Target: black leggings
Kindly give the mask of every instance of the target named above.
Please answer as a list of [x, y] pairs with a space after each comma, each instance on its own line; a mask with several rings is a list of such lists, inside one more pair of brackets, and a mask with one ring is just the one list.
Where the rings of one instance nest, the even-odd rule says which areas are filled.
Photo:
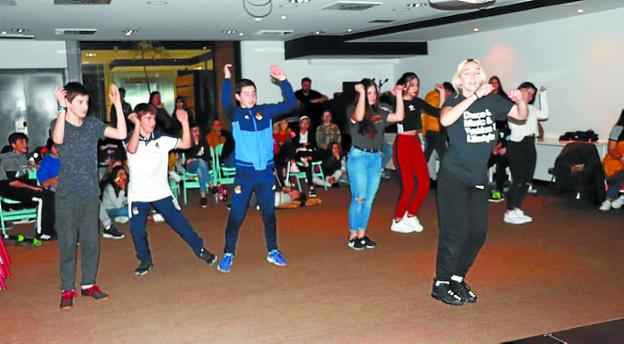
[[507, 145], [507, 154], [512, 177], [512, 183], [509, 189], [507, 197], [507, 209], [520, 208], [526, 195], [529, 186], [534, 174], [536, 163], [536, 159], [535, 136], [526, 136], [522, 141], [518, 142], [509, 141]]

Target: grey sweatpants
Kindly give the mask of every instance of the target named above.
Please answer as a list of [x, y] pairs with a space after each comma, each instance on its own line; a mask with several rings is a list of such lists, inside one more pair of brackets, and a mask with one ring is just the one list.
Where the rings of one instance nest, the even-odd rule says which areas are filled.
[[76, 271], [77, 241], [80, 240], [81, 256], [82, 285], [95, 284], [99, 261], [99, 239], [98, 216], [100, 208], [100, 201], [97, 196], [89, 197], [82, 197], [75, 195], [61, 196], [57, 195], [55, 203], [56, 216], [55, 221], [55, 227], [57, 231], [60, 250], [60, 264], [61, 290], [71, 290], [75, 289]]

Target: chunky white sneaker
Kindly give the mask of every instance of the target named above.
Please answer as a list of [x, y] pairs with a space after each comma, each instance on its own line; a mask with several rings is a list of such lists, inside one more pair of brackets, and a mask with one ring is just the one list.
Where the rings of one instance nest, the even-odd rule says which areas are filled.
[[516, 208], [513, 210], [517, 213], [518, 217], [524, 220], [524, 223], [529, 223], [533, 221], [533, 219], [529, 216], [526, 215], [521, 209], [517, 208]]
[[620, 209], [624, 204], [624, 195], [623, 195], [612, 201], [611, 206], [614, 209]]
[[507, 210], [504, 215], [504, 222], [510, 224], [521, 224], [525, 223], [525, 220], [519, 216], [519, 214], [514, 210]]
[[412, 228], [415, 232], [422, 232], [424, 228], [416, 216], [411, 217], [406, 214], [401, 222], [407, 221]]
[[404, 216], [402, 220], [398, 222], [397, 223], [395, 219], [392, 220], [391, 231], [401, 233], [411, 233], [415, 231], [414, 227], [411, 224], [409, 220], [407, 220], [405, 216]]
[[605, 200], [601, 205], [599, 208], [599, 210], [604, 211], [608, 211], [610, 210], [612, 206], [612, 202], [609, 200]]

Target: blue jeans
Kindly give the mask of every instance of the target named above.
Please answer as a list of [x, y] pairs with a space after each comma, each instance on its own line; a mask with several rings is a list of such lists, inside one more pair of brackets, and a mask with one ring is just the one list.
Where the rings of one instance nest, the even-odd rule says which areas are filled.
[[227, 223], [225, 237], [226, 241], [224, 252], [234, 254], [238, 237], [240, 227], [245, 217], [252, 192], [255, 191], [262, 218], [264, 225], [266, 246], [268, 251], [277, 249], [276, 220], [274, 208], [275, 196], [273, 170], [273, 166], [269, 166], [264, 170], [257, 171], [252, 167], [246, 167], [236, 166], [236, 175], [231, 196], [232, 202]]
[[142, 262], [152, 262], [152, 257], [150, 252], [146, 227], [147, 217], [152, 206], [162, 215], [165, 220], [192, 249], [195, 255], [199, 256], [204, 244], [203, 239], [197, 234], [188, 221], [183, 215], [176, 203], [171, 196], [166, 198], [152, 202], [132, 202], [131, 207], [132, 211], [132, 215], [130, 223], [130, 229], [132, 236], [137, 258]]
[[370, 218], [372, 205], [380, 182], [382, 158], [380, 152], [366, 152], [355, 148], [351, 148], [347, 161], [347, 170], [349, 178], [352, 198], [349, 209], [349, 231], [354, 232], [360, 230], [365, 231]]
[[119, 217], [128, 217], [128, 207], [121, 207], [123, 208], [110, 209], [106, 209], [106, 211], [109, 217], [113, 219]]
[[186, 167], [187, 171], [191, 173], [196, 173], [199, 177], [200, 194], [205, 195], [207, 192], [207, 185], [211, 184], [211, 179], [208, 166], [206, 161], [202, 159], [196, 159], [189, 163]]
[[618, 198], [619, 192], [623, 185], [624, 187], [624, 178], [622, 178], [617, 180], [613, 183], [612, 184], [608, 184], [607, 194], [607, 198], [611, 200], [614, 200]]

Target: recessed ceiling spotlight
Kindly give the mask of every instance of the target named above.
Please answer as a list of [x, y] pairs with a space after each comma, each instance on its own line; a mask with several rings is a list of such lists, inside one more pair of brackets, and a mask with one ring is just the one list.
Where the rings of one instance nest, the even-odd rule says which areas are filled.
[[287, 16], [286, 15], [282, 15], [281, 17], [280, 15], [280, 19], [285, 20], [287, 19]]
[[347, 32], [351, 32], [354, 30], [352, 28], [348, 28], [347, 31]]
[[312, 32], [316, 35], [320, 35], [325, 33], [325, 31], [317, 30], [319, 31]]
[[255, 22], [259, 22], [262, 21], [262, 18], [255, 18], [255, 20], [254, 18]]
[[152, 6], [163, 6], [168, 4], [168, 2], [167, 1], [153, 0], [147, 2], [147, 5]]
[[474, 27], [473, 30], [473, 32], [479, 32], [480, 30], [480, 28], [478, 27]]
[[121, 32], [124, 33], [125, 36], [131, 36], [137, 33], [140, 30], [137, 28], [127, 28]]
[[308, 3], [312, 0], [288, 0], [288, 2], [292, 4], [297, 4]]
[[237, 33], [239, 31], [232, 29], [226, 29], [221, 32], [228, 35], [232, 35]]
[[207, 50], [207, 47], [205, 46], [202, 47], [203, 50]]
[[94, 53], [88, 52], [90, 53], [86, 53], [86, 56], [89, 57], [94, 57], [98, 54]]
[[584, 13], [584, 9], [583, 8], [579, 8], [575, 11], [579, 14], [580, 14]]
[[407, 7], [412, 8], [424, 7], [427, 6], [427, 3], [419, 2], [417, 3], [410, 3], [406, 5]]
[[10, 30], [15, 33], [19, 33], [20, 34], [29, 32], [29, 29], [23, 28], [14, 28]]
[[244, 32], [240, 32], [238, 35], [242, 37], [243, 35], [244, 37]]
[[0, 34], [2, 35], [6, 35], [7, 33], [7, 31], [1, 31]]

